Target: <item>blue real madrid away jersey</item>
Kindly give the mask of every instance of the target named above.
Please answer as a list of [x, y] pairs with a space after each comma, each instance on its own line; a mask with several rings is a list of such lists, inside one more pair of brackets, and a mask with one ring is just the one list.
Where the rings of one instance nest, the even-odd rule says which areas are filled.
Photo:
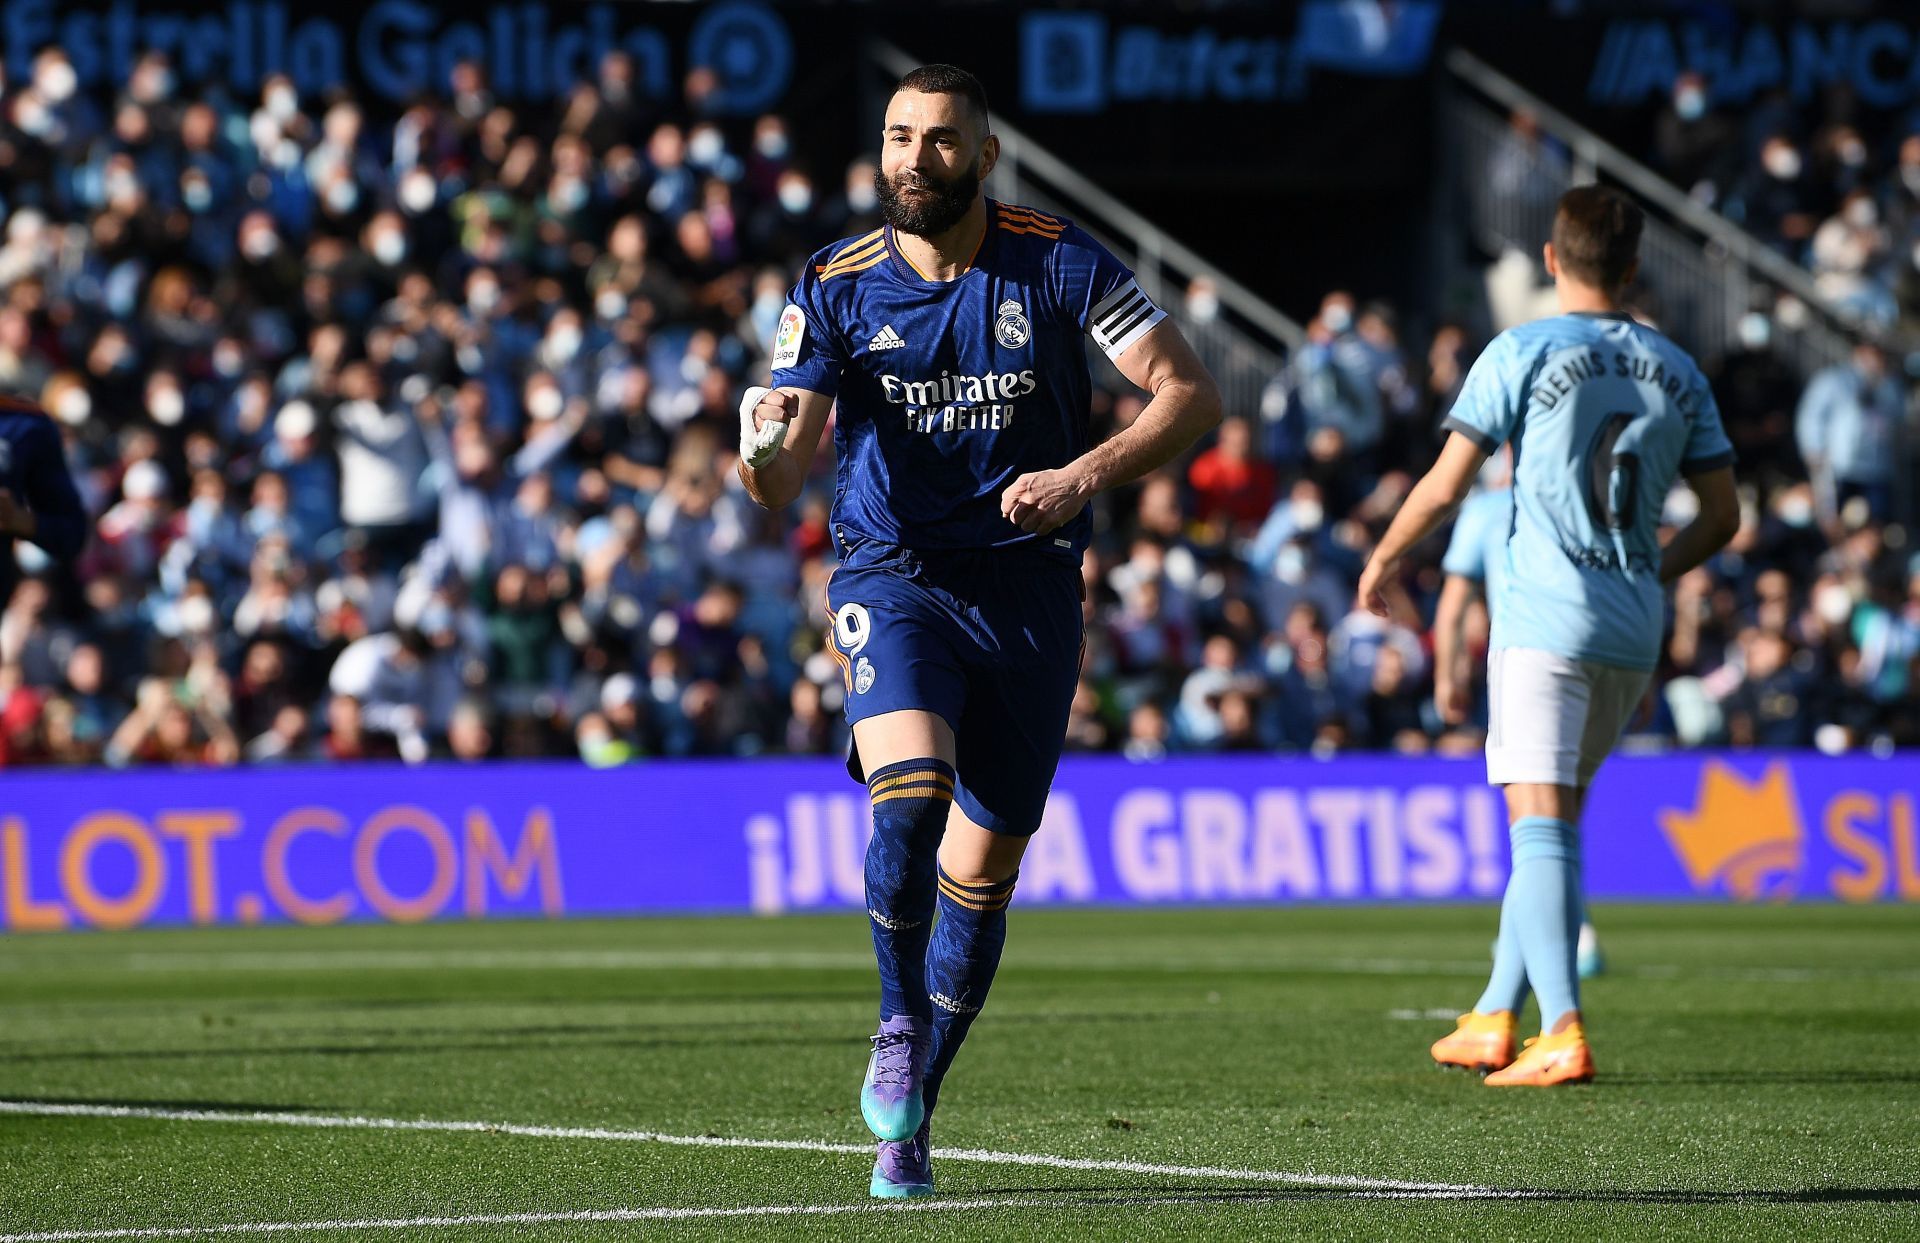
[[1693, 360], [1665, 337], [1622, 314], [1573, 314], [1516, 327], [1497, 337], [1478, 358], [1446, 423], [1490, 453], [1509, 441], [1514, 449], [1514, 512], [1497, 589], [1491, 593], [1494, 648], [1531, 647], [1574, 659], [1644, 670], [1656, 665], [1663, 620], [1658, 527], [1666, 496], [1679, 474], [1699, 474], [1731, 464], [1734, 457], [1712, 394]]
[[837, 397], [835, 440], [838, 460], [834, 523], [846, 534], [924, 550], [1029, 544], [1076, 562], [1088, 541], [1091, 517], [1085, 512], [1046, 536], [1025, 533], [1001, 516], [1000, 495], [1020, 474], [1063, 467], [1089, 449], [1090, 380], [1085, 334], [1115, 359], [1164, 317], [1121, 263], [1085, 233], [1061, 218], [989, 200], [986, 233], [968, 270], [952, 281], [927, 280], [900, 253], [890, 228], [832, 245], [812, 258], [792, 292], [775, 340], [772, 384]]

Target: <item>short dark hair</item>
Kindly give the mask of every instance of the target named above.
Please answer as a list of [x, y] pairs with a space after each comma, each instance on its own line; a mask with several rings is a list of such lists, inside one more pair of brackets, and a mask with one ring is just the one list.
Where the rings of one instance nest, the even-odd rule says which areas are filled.
[[1588, 185], [1570, 189], [1559, 198], [1551, 238], [1558, 266], [1576, 280], [1603, 290], [1616, 290], [1625, 285], [1637, 259], [1645, 212], [1626, 195], [1611, 187]]
[[919, 93], [958, 95], [966, 100], [978, 118], [982, 136], [991, 132], [987, 95], [980, 81], [970, 72], [951, 64], [937, 63], [918, 67], [902, 77], [895, 86], [894, 95], [908, 90]]

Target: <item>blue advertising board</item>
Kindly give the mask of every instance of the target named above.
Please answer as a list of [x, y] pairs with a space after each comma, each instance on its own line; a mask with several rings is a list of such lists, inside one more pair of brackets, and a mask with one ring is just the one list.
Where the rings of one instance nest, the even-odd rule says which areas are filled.
[[[560, 763], [189, 772], [8, 774], [0, 807], [0, 926], [11, 932], [178, 924], [314, 923], [706, 911], [859, 909], [863, 854], [870, 824], [864, 792], [831, 760], [772, 760], [748, 763], [652, 763], [601, 771]], [[1508, 866], [1504, 811], [1476, 762], [1355, 756], [1336, 760], [1191, 758], [1144, 765], [1104, 757], [1067, 760], [1022, 871], [1018, 902], [1130, 904], [1491, 900], [1502, 891]], [[1912, 760], [1758, 755], [1620, 758], [1602, 774], [1585, 821], [1588, 890], [1597, 898], [1920, 901], [1919, 767]]]

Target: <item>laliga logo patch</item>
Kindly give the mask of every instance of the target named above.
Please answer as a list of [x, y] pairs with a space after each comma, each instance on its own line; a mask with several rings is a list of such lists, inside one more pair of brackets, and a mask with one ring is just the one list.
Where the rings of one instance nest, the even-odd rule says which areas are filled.
[[803, 312], [796, 305], [788, 304], [783, 312], [776, 332], [771, 364], [773, 368], [790, 367], [796, 365], [806, 330], [806, 323]]
[[876, 676], [875, 670], [868, 659], [860, 656], [856, 666], [854, 681], [855, 692], [861, 694], [865, 693], [873, 686]]
[[999, 306], [996, 327], [996, 338], [1005, 348], [1016, 349], [1022, 347], [1029, 341], [1031, 334], [1030, 324], [1019, 301], [1009, 299]]

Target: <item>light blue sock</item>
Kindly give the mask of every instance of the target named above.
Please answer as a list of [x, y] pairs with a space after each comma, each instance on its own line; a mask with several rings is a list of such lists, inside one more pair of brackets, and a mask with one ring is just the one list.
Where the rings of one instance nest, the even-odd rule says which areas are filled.
[[[1524, 1005], [1528, 992], [1527, 975], [1515, 920], [1509, 917], [1504, 901], [1490, 978], [1485, 990], [1474, 1006], [1475, 1011], [1484, 1014], [1507, 1011], [1517, 1014]], [[1510, 884], [1508, 894], [1513, 892]]]
[[1550, 1032], [1561, 1017], [1580, 1006], [1575, 958], [1581, 910], [1579, 838], [1575, 824], [1549, 817], [1525, 817], [1511, 828], [1513, 867], [1502, 908], [1502, 940], [1511, 928], [1524, 965], [1526, 980], [1538, 998], [1543, 1032]]

